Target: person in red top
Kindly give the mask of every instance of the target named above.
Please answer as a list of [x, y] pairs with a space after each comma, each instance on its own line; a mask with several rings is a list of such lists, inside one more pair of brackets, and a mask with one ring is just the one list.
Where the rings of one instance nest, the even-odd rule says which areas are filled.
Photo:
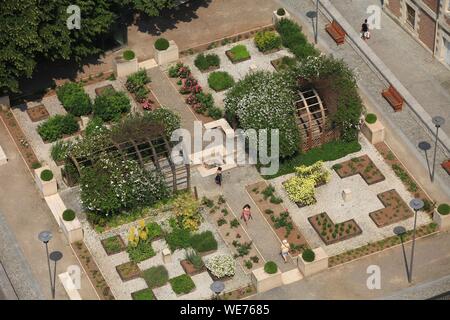
[[242, 214], [241, 215], [241, 219], [243, 219], [247, 226], [247, 223], [252, 217], [250, 209], [251, 209], [250, 205], [246, 204], [243, 208]]

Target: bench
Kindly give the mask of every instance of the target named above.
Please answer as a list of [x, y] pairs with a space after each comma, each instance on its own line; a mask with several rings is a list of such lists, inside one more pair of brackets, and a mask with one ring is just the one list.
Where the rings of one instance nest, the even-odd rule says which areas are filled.
[[445, 161], [444, 161], [441, 165], [444, 170], [450, 175], [450, 159]]
[[404, 100], [403, 98], [391, 84], [388, 89], [382, 91], [382, 95], [389, 103], [393, 108], [395, 112], [400, 111], [401, 111], [403, 106]]
[[328, 33], [334, 40], [337, 44], [338, 45], [340, 45], [344, 43], [345, 41], [346, 32], [344, 30], [334, 19], [330, 24], [327, 24], [325, 29]]

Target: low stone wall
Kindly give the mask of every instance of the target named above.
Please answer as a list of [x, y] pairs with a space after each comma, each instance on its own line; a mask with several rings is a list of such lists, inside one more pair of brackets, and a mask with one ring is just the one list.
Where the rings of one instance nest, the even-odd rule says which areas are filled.
[[441, 231], [445, 231], [450, 230], [450, 214], [448, 215], [443, 215], [437, 212], [437, 210], [435, 210], [433, 214], [433, 221], [439, 226], [439, 230]]
[[385, 138], [385, 129], [381, 122], [377, 120], [375, 123], [371, 124], [364, 121], [363, 125], [361, 127], [361, 131], [372, 144], [374, 145], [381, 142], [384, 142]]
[[251, 274], [252, 282], [256, 287], [258, 293], [267, 291], [272, 289], [283, 285], [282, 274], [278, 269], [276, 274], [269, 274], [264, 271], [264, 267], [261, 268], [252, 271], [252, 276]]

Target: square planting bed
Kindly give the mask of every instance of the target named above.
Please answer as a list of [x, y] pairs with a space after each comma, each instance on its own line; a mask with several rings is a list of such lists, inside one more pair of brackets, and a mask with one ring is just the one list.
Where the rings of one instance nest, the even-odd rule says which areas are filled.
[[116, 266], [116, 269], [122, 281], [128, 281], [137, 278], [141, 276], [141, 272], [137, 264], [133, 262], [129, 262]]
[[115, 91], [114, 87], [110, 84], [108, 85], [107, 85], [100, 87], [96, 88], [95, 91], [96, 96], [98, 96], [102, 95], [103, 92], [108, 89], [111, 89]]
[[341, 223], [335, 224], [325, 212], [320, 214], [309, 217], [308, 220], [311, 224], [322, 240], [326, 245], [332, 244], [352, 238], [361, 234], [362, 232], [361, 228], [357, 224], [354, 219], [349, 220]]
[[173, 291], [174, 291], [176, 295], [182, 295], [187, 294], [191, 292], [196, 288], [195, 284], [189, 275], [184, 274], [177, 277], [170, 279], [169, 282]]
[[108, 255], [111, 255], [119, 253], [125, 250], [126, 247], [122, 239], [119, 235], [117, 235], [101, 240], [101, 243], [103, 247]]
[[181, 260], [180, 263], [182, 267], [186, 274], [190, 275], [188, 276], [193, 276], [207, 271], [206, 267], [204, 264], [201, 269], [196, 269], [195, 267], [189, 260], [185, 259], [183, 260]]
[[250, 60], [251, 58], [250, 54], [245, 46], [246, 45], [238, 45], [227, 51], [225, 53], [226, 55], [233, 64], [236, 64], [245, 61]]
[[131, 293], [133, 300], [157, 300], [152, 290], [148, 288], [135, 292]]
[[49, 114], [47, 110], [43, 104], [40, 104], [40, 105], [33, 107], [29, 108], [28, 107], [26, 111], [32, 122], [35, 122], [43, 120], [49, 117]]
[[363, 178], [368, 185], [372, 185], [385, 180], [384, 176], [367, 155], [363, 155], [341, 163], [334, 165], [333, 168], [341, 178], [346, 178], [358, 174]]
[[379, 199], [383, 204], [385, 208], [372, 212], [369, 215], [374, 222], [378, 227], [382, 227], [390, 225], [394, 223], [408, 219], [414, 215], [412, 211], [409, 207], [403, 200], [397, 192], [397, 191], [393, 189], [382, 193], [377, 195]]

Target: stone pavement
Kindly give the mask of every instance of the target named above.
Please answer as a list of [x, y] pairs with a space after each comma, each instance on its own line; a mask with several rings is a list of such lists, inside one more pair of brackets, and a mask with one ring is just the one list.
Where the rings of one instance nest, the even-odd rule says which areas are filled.
[[[413, 284], [408, 284], [402, 249], [400, 246], [336, 267], [304, 279], [298, 282], [271, 290], [261, 294], [254, 295], [249, 299], [271, 300], [275, 297], [279, 299], [298, 299], [302, 300], [319, 299], [380, 299], [387, 298], [404, 289], [434, 281], [448, 275], [450, 267], [450, 232], [417, 240], [416, 244], [413, 273]], [[380, 266], [381, 273], [381, 289], [369, 290], [366, 283], [368, 277], [367, 268], [372, 265]], [[450, 284], [448, 280], [433, 284], [432, 293], [423, 292], [421, 296], [410, 297], [417, 299], [425, 299], [437, 294], [450, 290]], [[407, 243], [404, 248], [409, 259], [411, 243]]]
[[[51, 299], [48, 270], [44, 246], [37, 238], [40, 231], [49, 230], [53, 233], [53, 238], [49, 244], [49, 251], [60, 250], [63, 254], [63, 258], [57, 266], [57, 274], [65, 272], [68, 266], [78, 264], [77, 259], [62, 233], [58, 231], [58, 226], [45, 202], [41, 196], [28, 170], [17, 149], [2, 123], [0, 123], [0, 142], [9, 160], [7, 164], [0, 167], [0, 208], [5, 220], [0, 222], [3, 228], [8, 228], [15, 236], [15, 240], [7, 242], [0, 241], [0, 244], [11, 243], [6, 250], [10, 250], [15, 246], [21, 250], [33, 276], [36, 280], [39, 287], [38, 291], [34, 290], [35, 299], [43, 296], [47, 299]], [[95, 292], [83, 272], [81, 282], [82, 287], [80, 293], [83, 299], [98, 299]], [[57, 279], [56, 294], [56, 299], [68, 299], [63, 287]], [[5, 268], [8, 263], [26, 268], [26, 264], [10, 258], [1, 261]], [[25, 285], [31, 288], [35, 287], [28, 276], [23, 280], [29, 282]], [[0, 231], [0, 236], [7, 234]]]
[[[447, 156], [442, 148], [438, 148], [435, 183], [430, 183], [426, 161], [423, 152], [418, 149], [418, 142], [423, 141], [434, 142], [432, 134], [428, 131], [410, 108], [406, 108], [401, 112], [395, 113], [390, 106], [381, 95], [381, 91], [386, 87], [385, 82], [381, 80], [379, 76], [353, 48], [348, 42], [338, 47], [325, 30], [325, 26], [328, 22], [324, 16], [319, 14], [319, 48], [324, 52], [333, 54], [335, 57], [343, 59], [355, 72], [359, 88], [364, 100], [368, 102], [386, 126], [392, 129], [387, 132], [386, 139], [395, 142], [395, 147], [399, 146], [401, 152], [398, 155], [408, 169], [415, 173], [420, 171], [421, 175], [415, 175], [419, 182], [439, 202], [450, 201], [450, 188], [446, 187], [450, 184], [450, 177], [439, 165]], [[288, 9], [296, 19], [300, 21], [304, 31], [311, 41], [313, 37], [313, 27], [311, 23], [311, 19], [307, 17], [308, 12], [315, 11], [314, 1], [277, 0], [279, 3]]]

